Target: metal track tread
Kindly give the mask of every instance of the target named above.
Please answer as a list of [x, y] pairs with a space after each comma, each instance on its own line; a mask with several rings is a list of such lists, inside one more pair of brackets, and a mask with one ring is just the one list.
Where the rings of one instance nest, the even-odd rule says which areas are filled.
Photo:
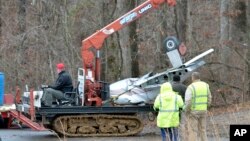
[[142, 131], [143, 127], [143, 125], [141, 121], [135, 116], [113, 115], [107, 115], [104, 114], [100, 115], [81, 115], [61, 116], [57, 117], [53, 122], [53, 129], [58, 133], [61, 135], [69, 136], [73, 137], [88, 136], [128, 136], [134, 135]]

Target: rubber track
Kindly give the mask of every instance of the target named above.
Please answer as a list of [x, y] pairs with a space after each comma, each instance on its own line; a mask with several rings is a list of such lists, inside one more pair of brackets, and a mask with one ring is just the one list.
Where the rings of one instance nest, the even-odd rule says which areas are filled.
[[[53, 129], [58, 133], [61, 135], [63, 135], [71, 137], [96, 136], [129, 136], [137, 134], [142, 131], [143, 127], [143, 125], [141, 121], [135, 116], [114, 115], [107, 115], [104, 114], [100, 115], [80, 115], [60, 116], [56, 118], [53, 122]], [[93, 124], [94, 121], [97, 125], [99, 124], [95, 121], [98, 119], [98, 120], [103, 119], [105, 122], [105, 120], [109, 120], [111, 121], [106, 121], [105, 124], [111, 123], [113, 121], [119, 121], [121, 122], [125, 120], [132, 120], [135, 124], [136, 122], [136, 128], [133, 129], [135, 130], [131, 130], [124, 133], [100, 133], [99, 130], [100, 130], [98, 126], [96, 130], [96, 133], [85, 133], [87, 134], [77, 132], [73, 133], [70, 133], [68, 130], [70, 125], [69, 124], [73, 125], [69, 122], [73, 122], [74, 119], [79, 119], [84, 120], [84, 119], [88, 122], [80, 123], [75, 123], [80, 126], [78, 126], [76, 130], [80, 127], [82, 127], [80, 125], [87, 126], [89, 126], [85, 124], [87, 123], [91, 126], [90, 124], [94, 125]], [[65, 128], [62, 130], [61, 126]], [[87, 120], [89, 119], [93, 120], [91, 121]], [[118, 127], [118, 125], [115, 126]]]

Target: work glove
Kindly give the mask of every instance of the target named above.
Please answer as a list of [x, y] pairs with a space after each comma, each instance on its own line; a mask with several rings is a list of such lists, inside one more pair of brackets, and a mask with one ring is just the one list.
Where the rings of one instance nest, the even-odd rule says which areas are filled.
[[155, 116], [158, 116], [159, 110], [159, 108], [153, 107], [154, 111], [155, 112], [153, 112]]
[[39, 99], [39, 95], [36, 95], [35, 98], [35, 100], [38, 100]]
[[48, 85], [46, 85], [42, 84], [41, 87], [42, 89], [47, 88], [48, 88]]
[[181, 112], [185, 110], [183, 108], [179, 108], [179, 112]]

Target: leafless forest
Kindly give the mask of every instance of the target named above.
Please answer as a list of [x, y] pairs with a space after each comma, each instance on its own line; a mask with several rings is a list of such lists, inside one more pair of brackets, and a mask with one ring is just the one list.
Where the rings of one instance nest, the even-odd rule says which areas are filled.
[[[250, 99], [250, 0], [177, 0], [177, 5], [174, 7], [169, 7], [165, 4], [130, 25], [115, 33], [106, 40], [101, 51], [102, 57], [102, 79], [108, 82], [113, 82], [124, 78], [140, 76], [150, 71], [158, 72], [171, 67], [168, 59], [162, 48], [162, 41], [168, 36], [176, 36], [187, 45], [188, 51], [184, 58], [187, 61], [196, 55], [210, 48], [214, 48], [215, 52], [206, 58], [207, 65], [199, 70], [202, 74], [202, 79], [210, 84], [213, 96], [213, 105], [216, 106], [249, 101]], [[90, 35], [134, 8], [146, 0], [0, 0], [0, 71], [5, 73], [5, 93], [15, 93], [15, 86], [23, 88], [27, 83], [30, 87], [37, 88], [42, 84], [50, 84], [56, 79], [55, 64], [59, 62], [64, 62], [68, 70], [76, 81], [77, 68], [82, 67], [81, 50], [81, 41]], [[184, 83], [189, 84], [190, 80]]]

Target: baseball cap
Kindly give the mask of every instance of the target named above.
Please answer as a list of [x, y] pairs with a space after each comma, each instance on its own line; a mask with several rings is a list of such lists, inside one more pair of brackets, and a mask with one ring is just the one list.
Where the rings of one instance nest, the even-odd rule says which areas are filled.
[[65, 67], [66, 66], [62, 63], [60, 63], [56, 65], [57, 69], [64, 69]]

